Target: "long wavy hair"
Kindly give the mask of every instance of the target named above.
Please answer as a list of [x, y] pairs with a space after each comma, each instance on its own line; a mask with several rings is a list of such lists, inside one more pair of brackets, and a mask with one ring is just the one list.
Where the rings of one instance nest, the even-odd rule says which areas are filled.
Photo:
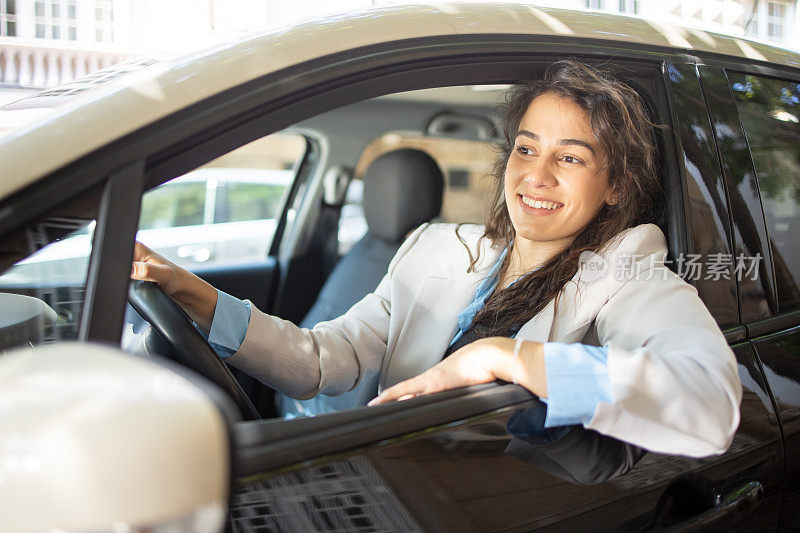
[[[553, 94], [570, 100], [587, 113], [593, 134], [607, 156], [603, 169], [608, 171], [610, 186], [614, 189], [618, 202], [614, 205], [606, 204], [568, 247], [551, 258], [537, 270], [528, 273], [508, 288], [497, 288], [472, 322], [488, 328], [488, 335], [509, 336], [548, 305], [574, 276], [579, 268], [579, 257], [583, 251], [598, 252], [624, 230], [652, 220], [661, 194], [657, 169], [657, 156], [654, 138], [655, 125], [650, 119], [643, 100], [636, 91], [604, 70], [570, 59], [552, 63], [541, 77], [524, 81], [509, 90], [502, 106], [502, 138], [499, 148], [499, 156], [490, 177], [493, 182], [487, 204], [485, 230], [481, 240], [489, 239], [493, 247], [508, 247], [515, 236], [504, 194], [504, 176], [519, 125], [531, 102], [540, 95]], [[474, 257], [467, 247], [471, 260], [469, 271], [473, 271], [480, 258], [480, 240]], [[512, 253], [508, 253], [500, 270], [501, 279], [509, 267]], [[467, 246], [456, 227], [458, 238]]]

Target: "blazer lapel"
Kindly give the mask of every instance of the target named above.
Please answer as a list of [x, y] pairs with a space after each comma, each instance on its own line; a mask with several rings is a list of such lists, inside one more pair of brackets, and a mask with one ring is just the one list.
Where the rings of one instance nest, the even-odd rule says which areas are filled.
[[579, 270], [571, 281], [566, 284], [557, 298], [558, 302], [557, 307], [554, 299], [538, 314], [521, 328], [517, 336], [529, 340], [540, 342], [578, 342], [607, 300], [607, 289], [600, 279], [587, 283], [581, 280], [581, 274]]
[[477, 285], [468, 283], [466, 278], [452, 279], [429, 275], [425, 279], [411, 306], [393, 347], [390, 347], [382, 366], [380, 383], [387, 387], [416, 375], [433, 366], [441, 360], [457, 330], [457, 314], [472, 301]]
[[406, 318], [395, 338], [390, 338], [386, 356], [382, 365], [380, 383], [387, 387], [414, 376], [433, 366], [440, 361], [450, 344], [458, 328], [457, 315], [474, 299], [476, 291], [496, 260], [499, 252], [488, 248], [476, 270], [470, 273], [460, 272], [442, 272], [426, 276], [408, 309], [404, 311], [392, 309], [393, 313], [397, 311], [403, 313]]
[[539, 312], [536, 316], [529, 321], [520, 329], [515, 338], [522, 338], [527, 340], [539, 342], [543, 343], [551, 340], [554, 333], [555, 305], [552, 299], [543, 310]]

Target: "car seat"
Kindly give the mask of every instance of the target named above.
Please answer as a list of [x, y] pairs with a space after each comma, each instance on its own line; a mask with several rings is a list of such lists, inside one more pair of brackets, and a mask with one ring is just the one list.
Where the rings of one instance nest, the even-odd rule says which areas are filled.
[[[421, 224], [438, 216], [441, 210], [444, 185], [443, 173], [433, 158], [423, 151], [416, 149], [400, 149], [382, 154], [369, 165], [364, 177], [363, 205], [368, 231], [336, 265], [323, 286], [316, 301], [300, 325], [309, 328], [320, 322], [337, 318], [375, 289], [382, 278], [387, 272], [389, 264], [408, 233]], [[277, 394], [278, 411], [283, 417], [311, 416], [364, 405], [377, 394], [378, 373], [363, 377], [357, 387], [343, 395], [335, 396], [320, 395], [309, 400], [301, 401]]]

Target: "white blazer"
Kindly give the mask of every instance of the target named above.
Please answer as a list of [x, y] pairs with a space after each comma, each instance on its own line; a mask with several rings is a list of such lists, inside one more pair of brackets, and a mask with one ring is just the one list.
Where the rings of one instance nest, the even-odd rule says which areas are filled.
[[[613, 402], [600, 404], [586, 427], [653, 451], [699, 457], [726, 451], [739, 424], [739, 407], [742, 393], [735, 358], [719, 328], [693, 288], [664, 266], [667, 242], [658, 226], [648, 224], [625, 230], [600, 255], [607, 268], [603, 271], [581, 269], [562, 291], [556, 308], [554, 300], [519, 330], [518, 337], [533, 341], [606, 345]], [[379, 286], [342, 316], [307, 330], [253, 308], [244, 343], [227, 361], [281, 392], [304, 400], [320, 393], [335, 395], [351, 390], [362, 376], [380, 373], [379, 383], [382, 389], [419, 374], [439, 362], [457, 331], [457, 314], [473, 300], [475, 292], [501, 252], [484, 240], [481, 258], [474, 272], [466, 273], [471, 260], [451, 224], [425, 224], [412, 233], [401, 246]], [[463, 224], [458, 231], [475, 254], [483, 227]]]

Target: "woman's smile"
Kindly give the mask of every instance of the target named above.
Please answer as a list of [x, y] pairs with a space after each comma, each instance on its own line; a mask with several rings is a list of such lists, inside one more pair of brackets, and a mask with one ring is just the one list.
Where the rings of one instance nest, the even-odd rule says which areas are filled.
[[518, 200], [521, 205], [520, 207], [525, 213], [536, 216], [545, 216], [552, 215], [561, 210], [565, 204], [537, 196], [531, 196], [520, 194], [518, 194]]

